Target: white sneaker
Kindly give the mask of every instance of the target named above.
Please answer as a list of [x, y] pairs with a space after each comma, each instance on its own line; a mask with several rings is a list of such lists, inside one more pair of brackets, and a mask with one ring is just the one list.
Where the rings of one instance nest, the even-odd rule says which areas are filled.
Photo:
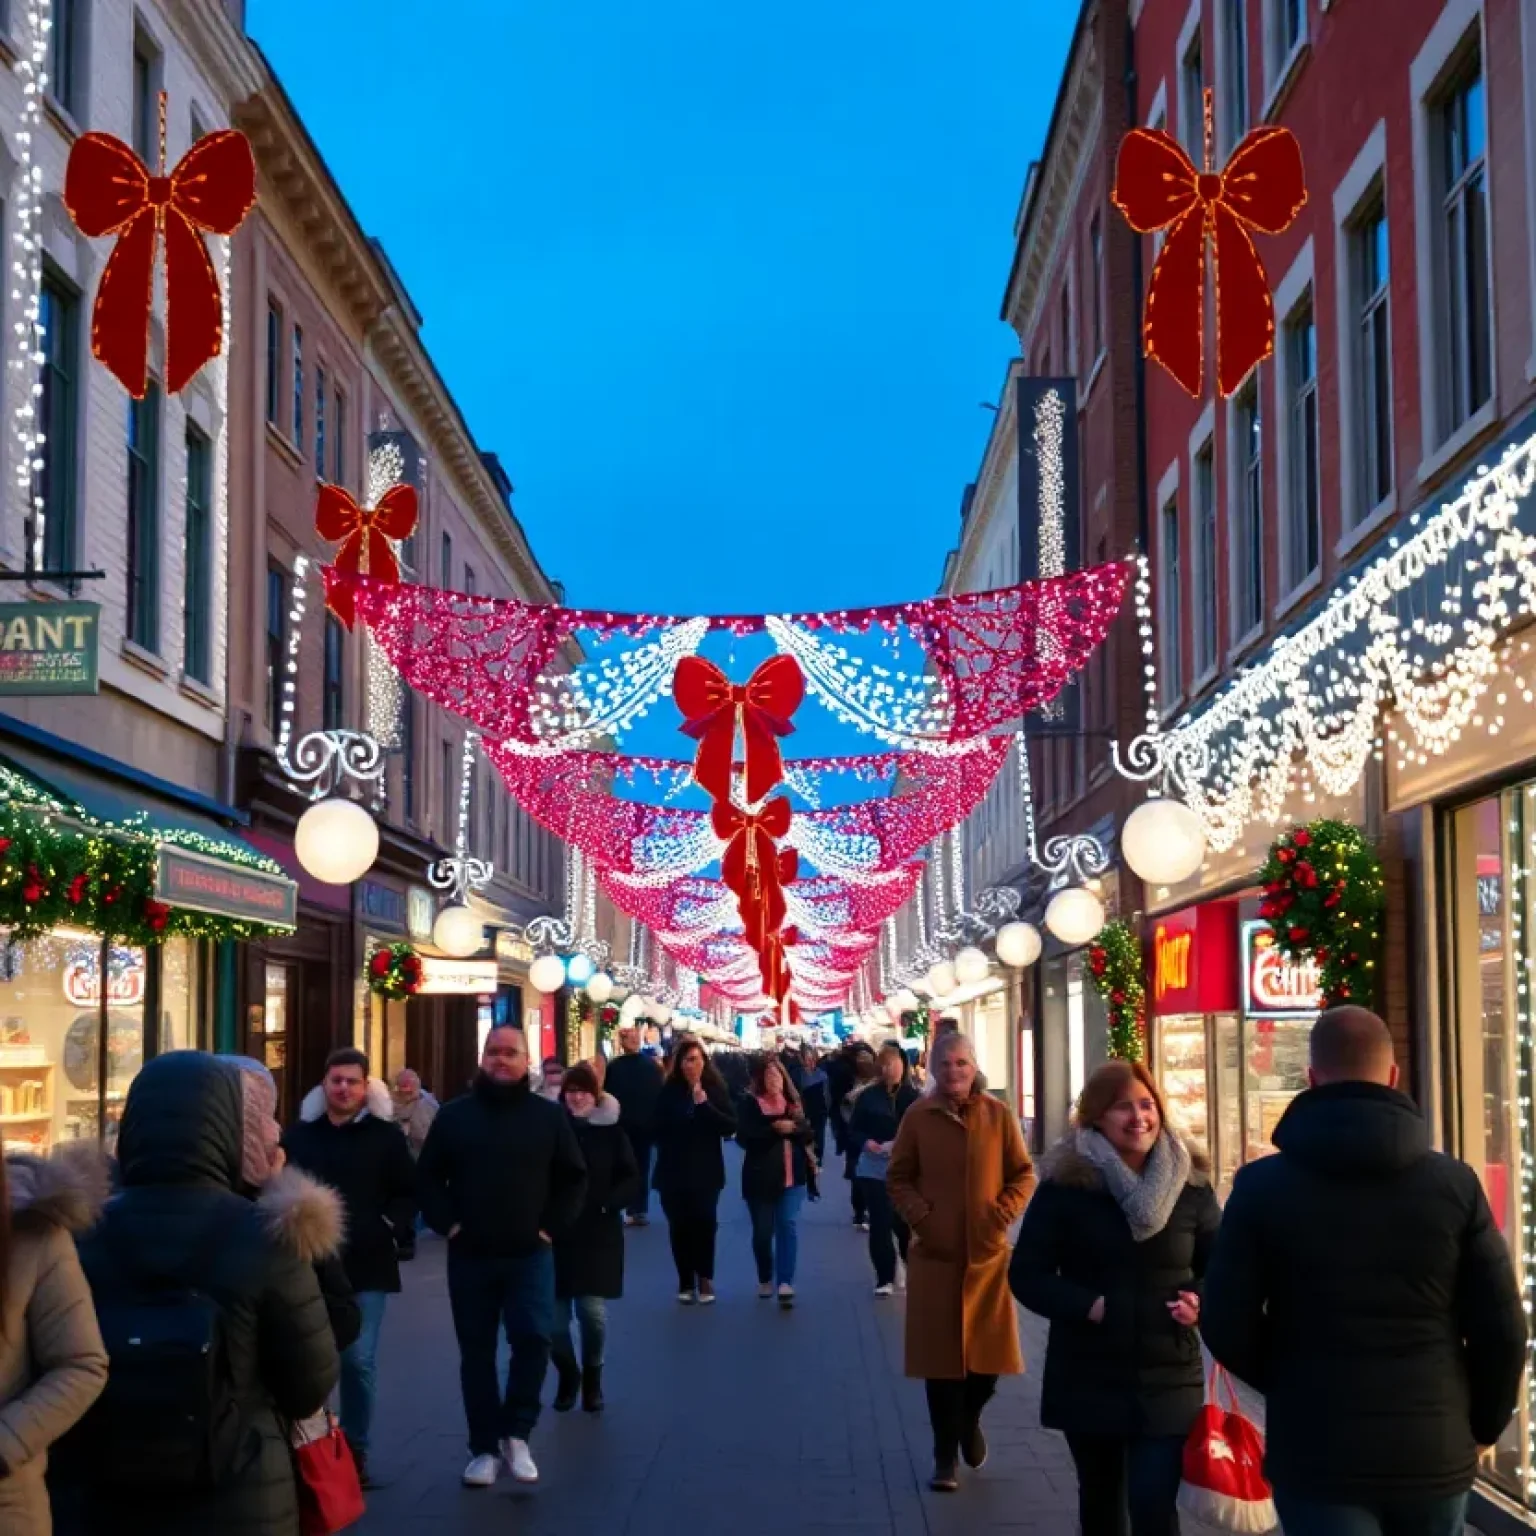
[[531, 1456], [527, 1442], [516, 1438], [502, 1441], [502, 1453], [514, 1481], [526, 1484], [538, 1483], [539, 1478], [538, 1469]]
[[698, 1299], [697, 1293], [692, 1290], [680, 1290], [678, 1294], [678, 1299], [681, 1304], [686, 1305], [694, 1305]]
[[890, 1297], [894, 1292], [894, 1285], [887, 1283], [877, 1285], [874, 1294], [878, 1297]]
[[472, 1487], [489, 1487], [495, 1485], [500, 1471], [500, 1458], [487, 1454], [473, 1457], [465, 1468], [462, 1479], [464, 1485]]

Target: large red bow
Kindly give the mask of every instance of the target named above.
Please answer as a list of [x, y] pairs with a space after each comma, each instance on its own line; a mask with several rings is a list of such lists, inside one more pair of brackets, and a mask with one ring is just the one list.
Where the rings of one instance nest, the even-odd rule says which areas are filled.
[[1197, 398], [1204, 393], [1204, 279], [1207, 239], [1211, 242], [1216, 304], [1216, 365], [1218, 389], [1224, 398], [1234, 393], [1254, 367], [1273, 353], [1274, 311], [1267, 277], [1249, 230], [1278, 233], [1289, 227], [1307, 199], [1300, 148], [1289, 129], [1261, 125], [1244, 136], [1220, 174], [1212, 173], [1208, 91], [1205, 172], [1199, 171], [1181, 145], [1163, 130], [1131, 129], [1121, 142], [1112, 197], [1138, 235], [1166, 228], [1168, 232], [1152, 270], [1144, 309], [1143, 334], [1145, 354], [1162, 365], [1186, 391]]
[[769, 890], [782, 891], [778, 877], [776, 840], [788, 834], [792, 818], [788, 797], [780, 796], [771, 800], [756, 814], [747, 813], [729, 802], [716, 802], [711, 811], [712, 825], [716, 836], [728, 841], [721, 858], [721, 877], [724, 884], [743, 901], [762, 902]]
[[143, 399], [148, 387], [149, 336], [157, 240], [163, 231], [166, 258], [165, 391], [177, 394], [223, 346], [223, 297], [202, 232], [232, 236], [256, 200], [256, 169], [249, 142], [240, 132], [222, 129], [198, 140], [169, 175], [153, 175], [128, 145], [114, 137], [92, 131], [75, 140], [66, 168], [64, 202], [77, 227], [88, 237], [119, 235], [102, 275], [92, 312], [92, 352], [135, 399]]
[[694, 772], [697, 783], [718, 802], [731, 798], [733, 754], [738, 721], [744, 741], [745, 767], [745, 800], [752, 805], [763, 799], [783, 778], [783, 764], [777, 738], [793, 733], [790, 718], [803, 700], [805, 687], [800, 665], [789, 655], [774, 656], [760, 665], [745, 685], [733, 685], [715, 664], [694, 655], [682, 658], [674, 671], [673, 697], [686, 719], [680, 730], [699, 741]]
[[[383, 583], [398, 583], [401, 572], [391, 541], [405, 540], [415, 531], [418, 514], [417, 490], [406, 483], [391, 486], [372, 508], [359, 507], [350, 494], [338, 485], [322, 484], [316, 503], [316, 530], [323, 540], [342, 543], [333, 562], [336, 570], [352, 576], [364, 572]], [[355, 588], [349, 584], [328, 584], [327, 605], [350, 630], [355, 620]]]

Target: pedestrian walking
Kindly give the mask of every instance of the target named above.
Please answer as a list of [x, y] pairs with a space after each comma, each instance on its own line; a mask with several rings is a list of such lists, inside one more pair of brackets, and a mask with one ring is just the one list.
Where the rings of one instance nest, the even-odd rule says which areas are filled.
[[713, 1304], [717, 1298], [714, 1282], [719, 1196], [726, 1182], [722, 1143], [737, 1132], [737, 1115], [724, 1082], [697, 1040], [684, 1040], [678, 1047], [657, 1105], [655, 1184], [668, 1222], [671, 1247], [678, 1275], [678, 1300], [684, 1304]]
[[800, 1044], [791, 1037], [785, 1036], [781, 1043], [778, 1054], [778, 1060], [787, 1082], [798, 1095], [802, 1089], [805, 1070]]
[[1236, 1175], [1205, 1283], [1201, 1331], [1215, 1359], [1266, 1396], [1266, 1470], [1286, 1536], [1443, 1536], [1461, 1532], [1480, 1448], [1496, 1444], [1516, 1410], [1528, 1328], [1510, 1257], [1475, 1171], [1431, 1148], [1429, 1124], [1399, 1089], [1391, 1038], [1384, 1022], [1363, 1007], [1343, 1006], [1325, 1010], [1310, 1033], [1309, 1088], [1291, 1102], [1272, 1135], [1278, 1153], [1249, 1164]]
[[397, 1239], [411, 1231], [417, 1209], [415, 1168], [404, 1133], [393, 1122], [393, 1103], [383, 1083], [370, 1076], [367, 1055], [349, 1046], [329, 1054], [322, 1083], [304, 1097], [299, 1122], [288, 1129], [282, 1143], [288, 1162], [338, 1191], [347, 1215], [343, 1262], [361, 1314], [362, 1326], [358, 1337], [341, 1356], [340, 1419], [366, 1488], [369, 1480], [369, 1453], [377, 1390], [377, 1354], [389, 1295], [401, 1292]]
[[[540, 1413], [540, 1396], [556, 1325], [554, 1244], [570, 1230], [583, 1210], [587, 1172], [568, 1114], [532, 1090], [526, 1038], [520, 1028], [501, 1024], [489, 1030], [472, 1092], [442, 1106], [418, 1163], [423, 1207], [430, 1226], [448, 1239], [448, 1291], [461, 1358], [460, 1381], [468, 1429], [470, 1458], [462, 1478], [471, 1487], [493, 1486], [503, 1461], [515, 1481], [531, 1485], [539, 1476], [528, 1445]], [[504, 1326], [511, 1352], [504, 1396], [497, 1382], [498, 1334]]]
[[[594, 1413], [603, 1410], [602, 1372], [606, 1334], [606, 1302], [622, 1297], [624, 1258], [623, 1211], [641, 1174], [630, 1141], [622, 1127], [622, 1105], [611, 1095], [603, 1092], [592, 1069], [584, 1064], [571, 1067], [562, 1078], [562, 1100], [587, 1169], [586, 1193], [580, 1216], [554, 1241], [556, 1319], [551, 1352], [558, 1378], [554, 1409], [569, 1412], [580, 1398], [584, 1411]], [[571, 1332], [573, 1318], [580, 1334], [581, 1353], [579, 1366]]]
[[844, 1128], [842, 1148], [845, 1180], [850, 1183], [852, 1220], [857, 1231], [869, 1232], [871, 1227], [867, 1205], [867, 1193], [855, 1174], [861, 1150], [847, 1130], [856, 1092], [877, 1080], [878, 1068], [874, 1052], [866, 1043], [856, 1042], [850, 1052], [851, 1083], [847, 1094], [842, 1100], [840, 1110]]
[[813, 1136], [795, 1090], [777, 1056], [755, 1061], [749, 1094], [740, 1102], [736, 1139], [743, 1148], [742, 1191], [751, 1219], [753, 1252], [757, 1269], [759, 1298], [777, 1297], [782, 1308], [792, 1308], [798, 1248], [797, 1221], [810, 1177], [809, 1147]]
[[819, 1053], [808, 1043], [801, 1052], [802, 1078], [799, 1087], [801, 1101], [812, 1132], [811, 1150], [818, 1168], [824, 1161], [826, 1131], [830, 1112], [830, 1084]]
[[559, 1103], [565, 1065], [556, 1057], [547, 1057], [541, 1064], [538, 1091], [539, 1096], [553, 1103]]
[[128, 1091], [117, 1146], [120, 1189], [78, 1248], [110, 1359], [106, 1391], [62, 1446], [52, 1485], [61, 1536], [300, 1536], [300, 1514], [288, 1425], [318, 1413], [338, 1381], [339, 1358], [312, 1258], [293, 1249], [283, 1227], [252, 1198], [269, 1179], [278, 1130], [254, 1076], [223, 1057], [177, 1050], [145, 1062]]
[[1203, 1368], [1197, 1332], [1201, 1282], [1220, 1219], [1207, 1157], [1169, 1126], [1162, 1094], [1144, 1065], [1114, 1059], [1096, 1068], [1082, 1088], [1067, 1136], [1041, 1159], [1037, 1189], [1025, 1213], [1008, 1278], [1020, 1303], [1050, 1321], [1041, 1403], [1041, 1425], [1064, 1432], [1078, 1475], [1082, 1536], [1167, 1536], [1178, 1529], [1177, 1506], [1184, 1446], [1204, 1400]]
[[84, 1157], [78, 1145], [48, 1160], [19, 1155], [0, 1161], [0, 1528], [9, 1536], [50, 1536], [53, 1526], [45, 1474], [50, 1448], [81, 1419], [106, 1386], [108, 1362], [89, 1288], [78, 1259], [74, 1238], [96, 1223], [107, 1194], [106, 1162], [92, 1147]]
[[629, 1199], [626, 1221], [628, 1225], [643, 1226], [648, 1224], [651, 1176], [655, 1139], [657, 1105], [665, 1078], [658, 1060], [642, 1052], [639, 1029], [632, 1025], [618, 1030], [619, 1052], [608, 1064], [605, 1086], [620, 1105], [620, 1122], [633, 1150], [640, 1176]]
[[887, 1185], [890, 1160], [901, 1121], [921, 1096], [911, 1079], [908, 1061], [898, 1042], [886, 1041], [878, 1054], [879, 1077], [857, 1090], [851, 1099], [848, 1137], [857, 1154], [855, 1182], [862, 1187], [869, 1221], [869, 1251], [875, 1274], [875, 1295], [882, 1297], [893, 1295], [898, 1274], [898, 1255], [902, 1266], [908, 1262], [910, 1230], [893, 1205]]
[[843, 1112], [843, 1102], [854, 1087], [854, 1076], [851, 1047], [846, 1043], [842, 1048], [828, 1056], [822, 1065], [828, 1080], [829, 1124], [832, 1132], [834, 1148], [840, 1160], [846, 1154], [846, 1117]]
[[402, 1069], [396, 1076], [391, 1091], [395, 1123], [404, 1131], [413, 1158], [418, 1158], [431, 1125], [440, 1107], [438, 1100], [423, 1088], [421, 1078], [413, 1069]]
[[905, 1336], [905, 1373], [924, 1380], [935, 1447], [931, 1488], [944, 1492], [956, 1490], [958, 1458], [977, 1469], [988, 1455], [980, 1418], [1001, 1374], [1019, 1374], [1023, 1368], [1014, 1303], [1008, 1287], [1009, 1227], [1023, 1212], [1034, 1185], [1034, 1173], [1018, 1125], [1006, 1105], [986, 1092], [970, 1039], [957, 1031], [944, 1035], [933, 1049], [934, 1091], [910, 1107], [899, 1125], [886, 1182], [894, 1208], [912, 1230]]

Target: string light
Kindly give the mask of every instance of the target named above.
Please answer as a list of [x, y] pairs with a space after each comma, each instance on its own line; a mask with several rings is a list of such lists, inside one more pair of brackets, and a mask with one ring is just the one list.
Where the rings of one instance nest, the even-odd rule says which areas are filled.
[[[1042, 578], [1061, 575], [1066, 569], [1065, 517], [1065, 485], [1063, 436], [1066, 408], [1059, 391], [1051, 387], [1042, 392], [1035, 401], [1033, 437], [1037, 469], [1038, 573]], [[1056, 638], [1047, 627], [1038, 635], [1037, 644], [1042, 657], [1050, 658], [1056, 650]], [[1047, 719], [1060, 720], [1064, 713], [1058, 696], [1047, 702], [1041, 714]]]
[[[1536, 1162], [1530, 1155], [1533, 1099], [1532, 1056], [1536, 1046], [1536, 1012], [1533, 1008], [1530, 976], [1536, 961], [1527, 953], [1524, 930], [1524, 914], [1530, 895], [1529, 881], [1536, 868], [1536, 784], [1525, 788], [1525, 825], [1530, 827], [1524, 852], [1531, 862], [1523, 865], [1519, 862], [1520, 819], [1510, 821], [1510, 846], [1516, 850], [1516, 861], [1511, 869], [1508, 896], [1515, 975], [1518, 1037], [1517, 1081], [1521, 1184], [1521, 1234], [1528, 1243], [1536, 1216]], [[1526, 1416], [1524, 1468], [1526, 1502], [1536, 1501], [1536, 1338], [1531, 1331], [1536, 1312], [1536, 1266], [1522, 1262], [1522, 1301], [1527, 1323], [1527, 1362], [1525, 1374]]]
[[[371, 630], [364, 639], [368, 732], [386, 750], [398, 750], [402, 745], [402, 719], [404, 703], [404, 685], [400, 676]], [[396, 438], [386, 438], [369, 447], [365, 473], [364, 503], [367, 508], [375, 507], [387, 491], [404, 479], [405, 464], [403, 450]], [[393, 544], [398, 557], [401, 548]]]
[[23, 502], [32, 519], [29, 563], [34, 570], [46, 569], [46, 508], [41, 486], [45, 437], [38, 423], [43, 389], [40, 372], [45, 363], [41, 302], [43, 251], [40, 223], [43, 200], [41, 167], [37, 162], [37, 139], [41, 129], [52, 18], [51, 0], [32, 0], [27, 9], [28, 48], [14, 63], [24, 91], [21, 119], [16, 135], [18, 166], [10, 205], [13, 224], [12, 303], [20, 306], [21, 317], [13, 323], [13, 352], [9, 362], [16, 382], [13, 418], [17, 448], [14, 471]]

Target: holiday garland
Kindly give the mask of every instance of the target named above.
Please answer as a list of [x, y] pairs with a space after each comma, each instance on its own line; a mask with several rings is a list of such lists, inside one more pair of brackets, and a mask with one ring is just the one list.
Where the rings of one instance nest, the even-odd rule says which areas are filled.
[[1259, 915], [1272, 923], [1278, 949], [1295, 964], [1312, 958], [1318, 966], [1324, 1006], [1349, 1002], [1370, 1006], [1375, 996], [1376, 960], [1381, 940], [1381, 919], [1385, 904], [1383, 870], [1374, 849], [1360, 829], [1335, 820], [1320, 819], [1282, 835], [1273, 845], [1260, 876], [1265, 897]]
[[610, 1038], [618, 1027], [620, 1016], [620, 1006], [610, 1001], [599, 1005], [594, 1004], [591, 998], [582, 992], [578, 1000], [579, 1021], [586, 1024], [596, 1015], [599, 1041]]
[[1093, 985], [1105, 1002], [1107, 1010], [1109, 1055], [1116, 1060], [1139, 1061], [1143, 1055], [1145, 1000], [1142, 945], [1139, 937], [1128, 921], [1116, 920], [1106, 924], [1088, 950], [1089, 971]]
[[421, 987], [423, 977], [421, 959], [410, 944], [401, 942], [375, 950], [368, 964], [368, 980], [370, 989], [377, 995], [390, 1001], [400, 1001], [415, 995]]
[[932, 1024], [931, 1011], [927, 999], [920, 999], [918, 1009], [901, 1012], [900, 1021], [905, 1036], [925, 1040], [930, 1036]]

